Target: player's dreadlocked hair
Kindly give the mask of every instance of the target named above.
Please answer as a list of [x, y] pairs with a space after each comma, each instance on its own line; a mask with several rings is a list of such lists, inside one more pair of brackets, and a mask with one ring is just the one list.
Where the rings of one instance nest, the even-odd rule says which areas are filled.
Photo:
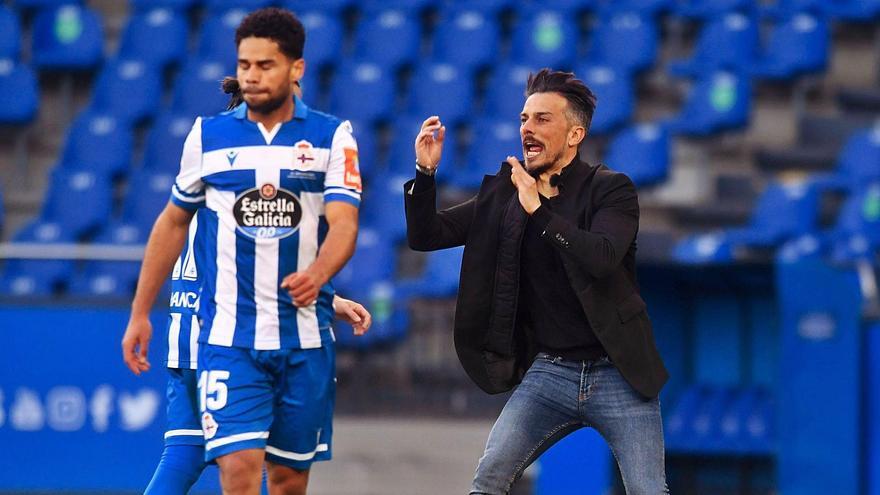
[[588, 132], [596, 106], [597, 100], [595, 95], [581, 80], [577, 79], [573, 73], [558, 71], [545, 68], [534, 74], [530, 74], [528, 80], [525, 93], [526, 97], [536, 93], [553, 92], [558, 93], [568, 101], [568, 113], [571, 121], [583, 126]]
[[292, 12], [284, 9], [271, 7], [257, 10], [251, 13], [244, 18], [237, 29], [235, 35], [236, 48], [243, 39], [251, 37], [262, 38], [267, 38], [277, 43], [281, 51], [288, 57], [295, 60], [302, 58], [305, 41], [305, 31], [303, 25]]

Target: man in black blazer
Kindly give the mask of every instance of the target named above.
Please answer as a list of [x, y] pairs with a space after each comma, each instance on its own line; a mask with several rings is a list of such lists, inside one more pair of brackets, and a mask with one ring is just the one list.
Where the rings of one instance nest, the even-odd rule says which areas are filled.
[[657, 350], [645, 304], [639, 293], [635, 269], [639, 208], [635, 187], [630, 179], [603, 166], [592, 166], [580, 160], [578, 148], [587, 133], [597, 100], [590, 90], [572, 74], [545, 69], [529, 77], [524, 108], [520, 117], [524, 162], [509, 156], [495, 176], [486, 176], [476, 197], [438, 213], [434, 177], [440, 159], [446, 130], [437, 116], [426, 119], [415, 141], [417, 178], [404, 185], [409, 246], [421, 252], [465, 245], [455, 319], [455, 347], [466, 373], [486, 392], [497, 393], [516, 388], [494, 426], [476, 472], [471, 494], [506, 494], [530, 462], [566, 434], [587, 425], [600, 431], [615, 454], [628, 495], [666, 493], [662, 424], [658, 395], [668, 375]]

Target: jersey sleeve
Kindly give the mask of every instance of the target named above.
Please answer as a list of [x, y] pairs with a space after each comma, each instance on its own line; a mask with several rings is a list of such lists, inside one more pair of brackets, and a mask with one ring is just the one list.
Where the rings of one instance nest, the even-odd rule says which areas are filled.
[[325, 203], [333, 201], [344, 201], [358, 208], [362, 190], [361, 178], [359, 168], [357, 144], [352, 134], [352, 127], [348, 121], [344, 121], [337, 127], [332, 141], [328, 166], [324, 187], [324, 199]]
[[205, 205], [205, 185], [202, 179], [202, 150], [201, 127], [201, 118], [197, 118], [185, 141], [181, 158], [180, 170], [172, 187], [171, 201], [176, 205], [182, 208], [193, 211]]

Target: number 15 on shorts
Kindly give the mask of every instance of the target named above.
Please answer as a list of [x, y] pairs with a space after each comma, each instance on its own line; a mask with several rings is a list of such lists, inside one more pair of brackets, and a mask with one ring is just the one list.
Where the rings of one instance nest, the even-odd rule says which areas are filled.
[[228, 399], [228, 389], [225, 381], [229, 379], [230, 375], [229, 371], [220, 370], [203, 371], [199, 377], [198, 386], [201, 411], [222, 409], [226, 404]]

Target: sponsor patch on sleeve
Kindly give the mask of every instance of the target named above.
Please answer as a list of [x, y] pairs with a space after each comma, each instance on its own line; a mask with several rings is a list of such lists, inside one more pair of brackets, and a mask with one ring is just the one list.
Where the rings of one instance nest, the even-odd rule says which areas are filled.
[[362, 190], [362, 185], [361, 176], [359, 170], [358, 150], [344, 147], [345, 159], [344, 184], [348, 187], [355, 189], [359, 194]]

